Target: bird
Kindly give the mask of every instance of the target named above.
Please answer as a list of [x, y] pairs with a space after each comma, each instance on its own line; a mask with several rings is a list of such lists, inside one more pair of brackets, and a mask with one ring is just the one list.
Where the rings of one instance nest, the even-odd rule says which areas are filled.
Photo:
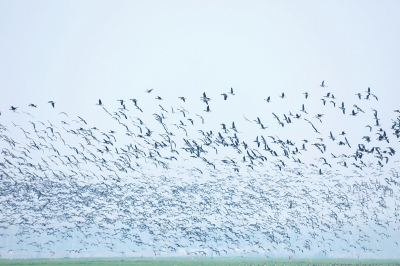
[[37, 106], [36, 105], [31, 103], [31, 104], [28, 105], [31, 107], [37, 108]]
[[103, 106], [103, 104], [100, 98], [98, 101], [98, 103], [96, 103], [96, 105]]
[[333, 141], [335, 141], [335, 137], [333, 135], [331, 131], [330, 132], [329, 138]]
[[263, 99], [269, 103], [270, 101], [270, 96], [268, 96], [267, 99]]
[[232, 86], [229, 93], [232, 95], [235, 95], [233, 91], [233, 90]]
[[147, 93], [151, 93], [153, 90], [154, 89], [147, 89], [146, 91]]
[[345, 114], [345, 110], [344, 103], [343, 101], [341, 107], [338, 108], [341, 109], [343, 113], [344, 114]]
[[220, 95], [224, 96], [224, 100], [227, 100], [228, 95], [225, 93], [224, 93]]
[[52, 101], [47, 102], [51, 104], [53, 108], [55, 107], [55, 103], [56, 102]]
[[259, 117], [258, 116], [256, 120], [254, 120], [257, 124], [261, 124], [261, 121]]
[[360, 112], [365, 113], [363, 110], [356, 105], [354, 103], [353, 107], [354, 107]]
[[137, 102], [138, 100], [134, 98], [130, 99], [134, 104], [136, 106], [137, 106]]
[[184, 97], [177, 97], [180, 99], [184, 102], [186, 101], [186, 98]]
[[306, 110], [305, 111], [305, 107], [303, 103], [302, 105], [302, 109], [300, 111], [305, 113], [308, 114]]
[[230, 128], [236, 132], [239, 132], [237, 130], [234, 122], [232, 122], [232, 127]]
[[200, 99], [208, 105], [208, 101], [212, 100], [211, 99], [207, 97], [205, 92], [204, 92], [202, 97]]
[[321, 84], [321, 85], [318, 86], [323, 87], [329, 87], [324, 84], [324, 79]]
[[316, 118], [322, 123], [321, 117], [322, 119], [323, 115], [324, 114], [318, 114], [314, 117]]
[[349, 115], [353, 116], [357, 116], [355, 115], [359, 114], [354, 111], [356, 110], [352, 110], [352, 113]]
[[371, 138], [368, 136], [363, 136], [363, 138], [361, 139], [365, 139], [365, 141], [369, 142], [367, 143], [371, 142]]

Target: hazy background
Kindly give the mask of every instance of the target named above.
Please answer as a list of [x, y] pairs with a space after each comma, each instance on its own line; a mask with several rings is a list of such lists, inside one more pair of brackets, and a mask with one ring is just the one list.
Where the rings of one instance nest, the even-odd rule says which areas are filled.
[[117, 104], [116, 98], [138, 97], [145, 89], [153, 88], [166, 98], [167, 94], [198, 98], [203, 91], [221, 93], [232, 87], [239, 93], [243, 104], [285, 91], [287, 95], [296, 92], [303, 92], [315, 87], [323, 80], [336, 94], [364, 90], [369, 87], [386, 97], [385, 104], [395, 105], [399, 91], [398, 87], [400, 32], [400, 4], [396, 1], [323, 1], [278, 2], [272, 1], [168, 1], [0, 1], [0, 85], [2, 96], [0, 101], [2, 113], [12, 105], [24, 105], [31, 102], [40, 104], [53, 100], [63, 107], [84, 109], [84, 105], [92, 105], [98, 98], [109, 99]]

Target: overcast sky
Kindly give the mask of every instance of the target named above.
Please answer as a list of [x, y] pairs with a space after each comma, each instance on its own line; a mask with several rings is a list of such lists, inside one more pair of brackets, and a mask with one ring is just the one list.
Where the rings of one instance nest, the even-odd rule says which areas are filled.
[[398, 60], [400, 55], [399, 42], [400, 20], [398, 16], [400, 5], [395, 1], [378, 2], [374, 1], [303, 1], [295, 2], [255, 1], [244, 3], [240, 1], [116, 1], [56, 1], [1, 1], [0, 35], [0, 64], [1, 107], [3, 114], [8, 106], [34, 102], [41, 104], [53, 99], [62, 106], [82, 108], [100, 98], [109, 98], [113, 103], [115, 98], [139, 97], [146, 89], [153, 88], [165, 97], [183, 94], [187, 97], [197, 99], [203, 91], [219, 94], [231, 87], [235, 88], [245, 103], [284, 91], [288, 95], [309, 90], [317, 86], [323, 79], [336, 94], [364, 90], [369, 86], [385, 98], [386, 104], [394, 104], [397, 93]]

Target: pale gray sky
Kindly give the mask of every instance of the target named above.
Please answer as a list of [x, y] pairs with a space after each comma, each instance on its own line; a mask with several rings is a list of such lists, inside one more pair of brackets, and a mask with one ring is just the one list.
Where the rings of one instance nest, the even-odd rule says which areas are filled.
[[400, 7], [396, 1], [326, 1], [322, 3], [315, 1], [290, 2], [254, 1], [247, 3], [240, 1], [167, 1], [83, 1], [34, 1], [1, 1], [1, 85], [2, 91], [7, 93], [0, 104], [6, 105], [51, 99], [67, 106], [88, 103], [88, 99], [106, 98], [115, 94], [119, 97], [132, 97], [150, 87], [164, 93], [192, 95], [196, 98], [204, 91], [217, 93], [233, 86], [238, 91], [252, 92], [246, 101], [284, 90], [287, 94], [309, 90], [324, 80], [336, 94], [370, 87], [379, 91], [382, 98], [396, 92], [399, 51], [399, 39], [400, 23], [397, 15]]

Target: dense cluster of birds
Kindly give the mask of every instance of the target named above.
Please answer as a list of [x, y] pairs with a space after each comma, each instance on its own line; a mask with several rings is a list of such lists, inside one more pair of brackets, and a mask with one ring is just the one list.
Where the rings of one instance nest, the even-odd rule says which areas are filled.
[[[111, 111], [100, 98], [92, 107], [99, 108], [99, 116], [113, 125], [113, 129], [102, 129], [98, 118], [96, 124], [80, 116], [71, 118], [68, 113], [58, 110], [55, 101], [48, 101], [49, 106], [60, 118], [56, 121], [35, 118], [41, 106], [35, 103], [10, 107], [0, 118], [0, 256], [5, 257], [38, 254], [45, 257], [64, 257], [94, 255], [125, 256], [185, 254], [189, 256], [263, 256], [313, 254], [328, 256], [342, 255], [352, 257], [367, 254], [379, 255], [384, 245], [398, 251], [400, 215], [400, 183], [396, 151], [400, 132], [400, 111], [395, 109], [386, 128], [378, 116], [378, 111], [369, 106], [379, 98], [368, 89], [363, 93], [357, 93], [351, 109], [331, 93], [320, 92], [316, 103], [323, 107], [329, 104], [338, 115], [370, 117], [364, 128], [350, 130], [364, 132], [358, 140], [341, 130], [319, 128], [326, 114], [310, 112], [303, 103], [301, 108], [281, 115], [271, 112], [269, 116], [276, 124], [259, 117], [246, 118], [228, 123], [221, 123], [219, 128], [207, 128], [207, 121], [213, 100], [204, 92], [199, 100], [205, 104], [204, 110], [187, 110], [186, 102], [198, 100], [179, 96], [182, 106], [164, 108], [162, 96], [151, 96], [160, 103], [154, 113], [140, 105], [140, 99], [120, 99], [117, 109]], [[294, 132], [288, 133], [291, 139], [279, 137], [273, 131], [288, 127], [297, 123], [307, 132], [306, 137]], [[219, 101], [229, 101], [235, 94], [232, 88], [220, 96]], [[305, 91], [303, 100], [309, 101], [312, 95]], [[268, 106], [275, 98], [269, 95], [265, 100]], [[283, 93], [275, 97], [283, 100], [288, 96]], [[328, 87], [322, 82], [320, 90]], [[145, 92], [154, 95], [153, 89]], [[249, 127], [257, 127], [246, 132]]]

